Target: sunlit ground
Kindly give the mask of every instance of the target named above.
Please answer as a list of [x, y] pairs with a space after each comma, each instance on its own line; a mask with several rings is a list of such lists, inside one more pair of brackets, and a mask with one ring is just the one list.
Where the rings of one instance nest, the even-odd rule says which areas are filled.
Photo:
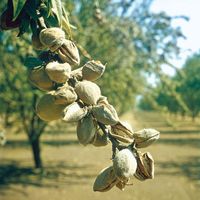
[[184, 119], [170, 116], [170, 120], [165, 116], [155, 113], [135, 112], [134, 115], [130, 113], [123, 116], [122, 118], [132, 123], [135, 129], [151, 127], [155, 128], [161, 131], [161, 137], [159, 141], [146, 149], [142, 149], [142, 151], [150, 151], [155, 159], [155, 179], [142, 182], [132, 178], [133, 186], [128, 186], [123, 193], [117, 187], [106, 193], [99, 193], [91, 191], [96, 176], [101, 169], [111, 164], [111, 146], [99, 148], [91, 146], [82, 147], [77, 141], [74, 127], [67, 127], [67, 125], [63, 124], [59, 133], [55, 130], [51, 129], [42, 137], [42, 156], [45, 169], [42, 171], [32, 169], [33, 166], [30, 148], [26, 141], [25, 135], [21, 134], [15, 135], [10, 131], [7, 135], [8, 139], [8, 144], [0, 149], [0, 200], [34, 200], [39, 199], [62, 200], [66, 199], [75, 200], [80, 199], [84, 200], [93, 199], [95, 200], [100, 199], [108, 200], [112, 199], [119, 200], [123, 199], [130, 200], [136, 199], [145, 200], [174, 200], [178, 199], [187, 200], [196, 200], [200, 198], [200, 125], [200, 121], [193, 122], [188, 118]]

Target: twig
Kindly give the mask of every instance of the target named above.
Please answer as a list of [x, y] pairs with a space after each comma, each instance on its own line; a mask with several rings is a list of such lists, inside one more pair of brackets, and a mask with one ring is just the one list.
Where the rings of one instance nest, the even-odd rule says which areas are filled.
[[107, 130], [106, 126], [103, 124], [99, 122], [97, 122], [99, 126], [103, 132], [105, 134], [106, 134], [110, 141], [111, 141], [112, 145], [112, 151], [113, 153], [112, 158], [113, 160], [116, 154], [116, 151], [119, 150], [119, 145], [120, 145], [118, 141], [110, 134], [109, 130]]
[[43, 17], [39, 17], [38, 20], [38, 27], [39, 25], [40, 29], [44, 29], [47, 28], [47, 27], [44, 21]]

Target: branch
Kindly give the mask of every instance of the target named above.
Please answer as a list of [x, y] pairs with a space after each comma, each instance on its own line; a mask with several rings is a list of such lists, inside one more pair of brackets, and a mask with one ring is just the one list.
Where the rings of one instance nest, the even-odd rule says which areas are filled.
[[97, 122], [99, 126], [103, 132], [105, 134], [106, 134], [110, 141], [111, 141], [112, 145], [112, 151], [113, 153], [112, 158], [113, 160], [116, 154], [117, 148], [119, 151], [119, 142], [111, 135], [109, 131], [104, 124], [103, 124], [99, 122]]
[[40, 28], [41, 29], [46, 29], [47, 27], [43, 18], [44, 17], [39, 17], [38, 20], [38, 25]]

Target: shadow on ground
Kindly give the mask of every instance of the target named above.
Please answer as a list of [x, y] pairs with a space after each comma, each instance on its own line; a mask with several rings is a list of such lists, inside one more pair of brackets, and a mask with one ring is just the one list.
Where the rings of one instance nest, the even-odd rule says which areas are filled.
[[200, 148], [200, 138], [174, 138], [176, 139], [172, 138], [160, 138], [158, 142], [159, 143], [161, 143], [169, 145], [184, 146], [182, 145], [189, 146], [197, 148]]
[[93, 179], [97, 175], [95, 174], [91, 174], [93, 173], [89, 170], [91, 166], [89, 165], [78, 165], [80, 164], [69, 165], [63, 162], [58, 162], [54, 165], [50, 165], [44, 168], [43, 170], [26, 167], [21, 167], [18, 162], [7, 161], [8, 164], [6, 164], [0, 165], [0, 195], [3, 191], [3, 189], [7, 188], [12, 189], [12, 185], [15, 184], [19, 184], [24, 186], [47, 187], [55, 187], [53, 188], [59, 187], [64, 185], [68, 185], [87, 184], [89, 179]]
[[189, 134], [193, 133], [200, 134], [200, 130], [177, 130], [173, 129], [175, 130], [163, 130], [161, 131], [163, 135], [164, 134]]
[[200, 181], [200, 157], [198, 156], [192, 156], [194, 157], [189, 157], [185, 160], [184, 161], [170, 162], [157, 162], [158, 167], [161, 168], [160, 172], [158, 172], [158, 174], [165, 175], [178, 176], [183, 175], [187, 177], [191, 180], [199, 183], [200, 185], [199, 179]]
[[[45, 140], [40, 142], [43, 144], [49, 145], [53, 146], [55, 146], [58, 147], [56, 146], [69, 145], [67, 146], [72, 145], [79, 145], [79, 144], [78, 140]], [[6, 144], [6, 148], [30, 148], [30, 145], [28, 141], [24, 140], [8, 140]]]

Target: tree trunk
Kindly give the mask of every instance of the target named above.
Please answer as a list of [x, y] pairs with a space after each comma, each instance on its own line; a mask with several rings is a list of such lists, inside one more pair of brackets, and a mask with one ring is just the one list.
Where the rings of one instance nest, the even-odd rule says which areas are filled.
[[195, 118], [196, 118], [195, 114], [192, 114], [192, 122], [195, 122]]
[[35, 168], [42, 168], [42, 162], [40, 152], [41, 152], [40, 149], [40, 143], [39, 138], [41, 137], [35, 137], [34, 139], [30, 141], [32, 149], [33, 155], [34, 160]]
[[182, 120], [185, 120], [185, 112], [181, 112]]
[[194, 123], [196, 118], [198, 114], [199, 113], [195, 110], [193, 110], [192, 113], [192, 120]]
[[10, 106], [9, 105], [6, 107], [4, 121], [4, 125], [6, 128], [10, 126], [11, 124], [9, 118], [10, 120]]

